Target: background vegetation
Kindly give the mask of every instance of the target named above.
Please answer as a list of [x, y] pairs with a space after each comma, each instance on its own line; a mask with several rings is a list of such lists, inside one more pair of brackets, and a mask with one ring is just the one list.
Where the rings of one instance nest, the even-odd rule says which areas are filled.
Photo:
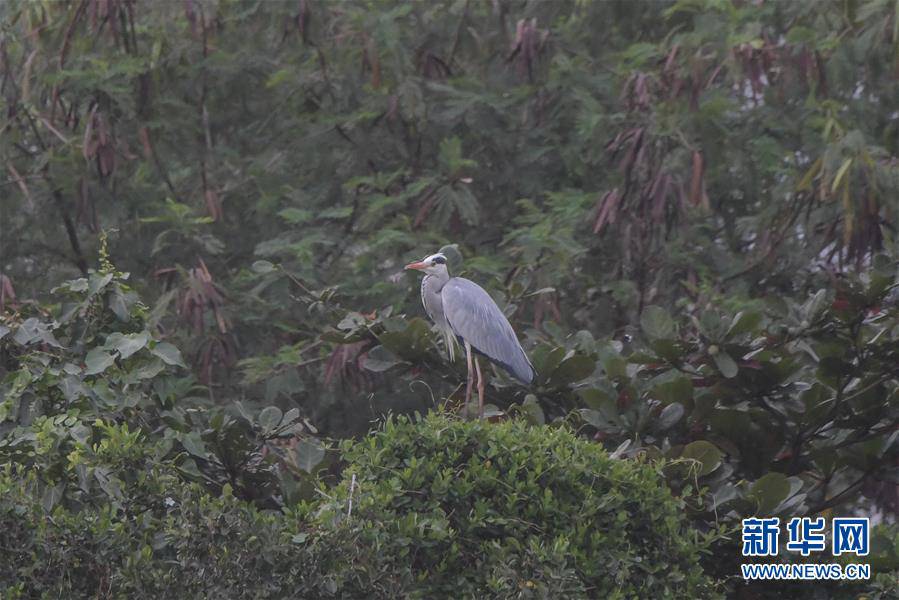
[[[445, 586], [502, 596], [595, 595], [610, 584], [581, 559], [600, 551], [576, 526], [582, 510], [573, 499], [558, 499], [572, 526], [552, 538], [539, 522], [532, 546], [506, 548], [503, 538], [525, 539], [507, 513], [488, 526], [439, 521], [435, 506], [452, 514], [438, 482], [446, 469], [463, 468], [477, 493], [488, 473], [433, 452], [434, 429], [459, 427], [488, 462], [526, 460], [506, 475], [514, 488], [542, 469], [539, 455], [519, 460], [505, 441], [517, 435], [569, 446], [568, 430], [590, 445], [551, 454], [577, 490], [585, 458], [666, 484], [688, 523], [656, 522], [637, 505], [623, 509], [662, 537], [685, 528], [684, 556], [702, 553], [705, 573], [668, 578], [672, 597], [721, 594], [744, 598], [897, 595], [899, 482], [899, 301], [895, 231], [899, 181], [899, 7], [886, 0], [763, 2], [692, 0], [659, 3], [474, 0], [420, 3], [82, 0], [51, 2], [0, 3], [0, 92], [2, 96], [0, 214], [0, 478], [4, 527], [21, 537], [1, 549], [10, 566], [0, 582], [13, 597], [78, 591], [106, 598], [147, 586], [149, 575], [196, 594], [280, 595], [282, 580], [314, 594], [435, 594]], [[454, 271], [484, 284], [512, 320], [540, 376], [527, 391], [495, 371], [486, 391], [492, 420], [521, 419], [493, 431], [434, 418], [373, 438], [416, 450], [387, 464], [351, 444], [389, 414], [459, 406], [465, 365], [448, 363], [419, 306], [418, 281], [401, 266], [444, 246]], [[756, 513], [782, 516], [866, 514], [884, 523], [873, 539], [874, 582], [846, 586], [746, 587], [737, 579], [739, 519]], [[469, 534], [452, 548], [471, 579], [441, 580], [435, 573], [458, 573], [457, 563], [430, 564], [450, 536], [442, 527]], [[359, 531], [321, 519], [356, 495]], [[150, 561], [181, 565], [184, 581], [145, 567]], [[433, 496], [396, 495], [414, 480]], [[625, 596], [644, 594], [624, 574], [618, 583]], [[227, 583], [240, 559], [245, 589]], [[611, 466], [599, 446], [630, 467]], [[398, 509], [419, 529], [410, 535]], [[618, 546], [602, 562], [623, 560]]]

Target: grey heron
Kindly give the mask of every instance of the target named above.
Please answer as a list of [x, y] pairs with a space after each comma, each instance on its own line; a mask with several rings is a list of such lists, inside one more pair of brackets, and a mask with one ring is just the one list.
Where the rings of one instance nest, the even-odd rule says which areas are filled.
[[472, 362], [476, 373], [479, 404], [479, 417], [483, 418], [484, 402], [484, 383], [478, 359], [472, 352], [483, 355], [505, 369], [513, 376], [524, 384], [529, 384], [535, 379], [536, 373], [508, 320], [488, 293], [476, 283], [464, 278], [450, 276], [447, 267], [447, 259], [444, 254], [436, 253], [405, 266], [405, 269], [419, 270], [425, 273], [421, 283], [421, 297], [425, 310], [444, 335], [450, 360], [454, 360], [454, 344], [456, 340], [465, 348], [468, 372], [465, 401], [466, 411], [471, 398], [474, 375], [472, 371]]

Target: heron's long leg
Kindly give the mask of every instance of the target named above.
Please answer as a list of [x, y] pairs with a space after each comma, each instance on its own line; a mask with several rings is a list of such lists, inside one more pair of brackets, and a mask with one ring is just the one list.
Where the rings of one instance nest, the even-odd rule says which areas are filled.
[[464, 411], [465, 417], [469, 417], [469, 406], [471, 398], [474, 373], [472, 367], [472, 354], [469, 342], [465, 341], [464, 345], [465, 347], [467, 363], [467, 381], [465, 399], [465, 406]]
[[484, 396], [485, 386], [478, 359], [475, 356], [474, 361], [477, 377], [477, 386], [479, 401], [479, 418], [483, 420], [484, 414]]

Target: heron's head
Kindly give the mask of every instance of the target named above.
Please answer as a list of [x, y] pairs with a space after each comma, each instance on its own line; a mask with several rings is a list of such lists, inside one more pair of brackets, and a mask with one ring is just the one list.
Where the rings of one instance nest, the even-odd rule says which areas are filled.
[[425, 272], [430, 275], [447, 274], [447, 257], [441, 253], [437, 253], [425, 257], [420, 261], [411, 263], [406, 265], [404, 269], [413, 269]]

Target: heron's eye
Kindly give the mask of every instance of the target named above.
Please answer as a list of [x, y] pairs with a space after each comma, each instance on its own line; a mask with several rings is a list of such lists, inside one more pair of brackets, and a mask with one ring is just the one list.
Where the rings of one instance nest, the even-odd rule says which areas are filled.
[[438, 256], [438, 257], [433, 258], [432, 263], [435, 264], [444, 264], [446, 263], [446, 259], [442, 256]]

